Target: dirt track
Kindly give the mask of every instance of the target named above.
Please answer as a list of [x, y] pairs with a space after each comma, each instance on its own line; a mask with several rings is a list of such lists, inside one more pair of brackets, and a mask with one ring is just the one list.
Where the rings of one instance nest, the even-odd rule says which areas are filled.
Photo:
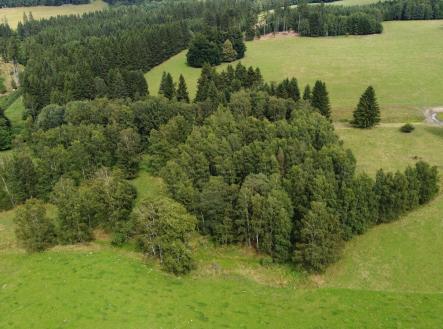
[[437, 118], [437, 114], [443, 112], [443, 107], [436, 107], [434, 108], [429, 108], [424, 110], [425, 119], [425, 123], [426, 122], [430, 124], [440, 125], [443, 126], [443, 121], [442, 121]]

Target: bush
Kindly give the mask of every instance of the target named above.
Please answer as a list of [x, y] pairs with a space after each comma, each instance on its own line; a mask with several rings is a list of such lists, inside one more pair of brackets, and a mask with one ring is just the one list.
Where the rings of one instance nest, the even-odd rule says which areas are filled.
[[408, 123], [407, 123], [401, 127], [400, 130], [401, 132], [406, 133], [411, 133], [415, 128], [412, 124]]
[[16, 224], [15, 233], [20, 245], [28, 252], [37, 252], [47, 250], [55, 241], [55, 232], [53, 223], [46, 215], [46, 210], [43, 202], [36, 199], [29, 199], [24, 205], [17, 209], [16, 215], [14, 220]]
[[195, 266], [192, 256], [190, 251], [184, 243], [180, 241], [175, 241], [164, 248], [164, 254], [162, 264], [163, 269], [168, 272], [178, 275], [189, 273]]

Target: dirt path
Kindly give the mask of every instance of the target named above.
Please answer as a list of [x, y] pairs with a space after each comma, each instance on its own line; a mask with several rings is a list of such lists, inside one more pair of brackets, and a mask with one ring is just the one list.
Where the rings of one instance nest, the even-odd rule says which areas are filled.
[[443, 112], [443, 107], [435, 107], [433, 108], [429, 108], [424, 110], [425, 122], [436, 125], [443, 126], [443, 120], [442, 122], [439, 118], [438, 120], [437, 114]]

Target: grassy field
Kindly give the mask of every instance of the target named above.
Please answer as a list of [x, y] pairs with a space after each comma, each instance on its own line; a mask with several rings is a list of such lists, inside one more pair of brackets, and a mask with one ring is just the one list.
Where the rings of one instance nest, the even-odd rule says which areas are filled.
[[[443, 259], [440, 254], [443, 247], [443, 198], [440, 196], [430, 204], [393, 223], [379, 226], [348, 243], [342, 260], [328, 269], [324, 275], [311, 277], [295, 272], [288, 266], [260, 266], [261, 257], [250, 250], [232, 247], [216, 248], [203, 239], [196, 240], [198, 269], [189, 276], [177, 278], [159, 271], [158, 266], [150, 261], [143, 262], [141, 256], [129, 248], [115, 249], [105, 240], [86, 245], [59, 247], [41, 254], [27, 255], [15, 247], [12, 220], [14, 211], [0, 213], [0, 328], [28, 328], [30, 323], [37, 328], [211, 328], [440, 328], [443, 318]], [[359, 162], [359, 169], [374, 173], [380, 166], [389, 170], [401, 169], [420, 158], [442, 167], [443, 161], [443, 130], [419, 124], [412, 134], [399, 133], [397, 125], [389, 125], [371, 130], [340, 128], [336, 131], [343, 138], [345, 145], [353, 150]], [[165, 189], [159, 179], [143, 172], [133, 183], [140, 193], [140, 199], [145, 196], [163, 194]]]
[[[371, 230], [366, 234], [356, 238], [346, 245], [345, 257], [337, 264], [329, 268], [324, 278], [325, 286], [342, 287], [357, 289], [385, 290], [394, 291], [443, 292], [443, 258], [440, 253], [443, 248], [443, 197], [441, 193], [431, 204], [412, 212], [398, 221], [387, 225], [381, 225]], [[336, 130], [344, 140], [345, 146], [352, 149], [358, 161], [358, 169], [373, 174], [381, 167], [387, 170], [403, 170], [407, 164], [412, 164], [419, 158], [439, 167], [440, 173], [443, 173], [443, 155], [440, 151], [443, 147], [443, 129], [439, 127], [432, 127], [424, 125], [417, 125], [415, 131], [409, 134], [401, 133], [397, 127], [382, 127], [370, 130], [340, 129]]]
[[[245, 65], [259, 66], [266, 81], [279, 81], [286, 77], [296, 77], [302, 89], [306, 83], [313, 84], [316, 79], [322, 79], [327, 83], [335, 120], [349, 120], [360, 96], [368, 85], [374, 85], [382, 110], [382, 120], [389, 122], [397, 122], [423, 120], [422, 110], [424, 107], [443, 105], [442, 80], [443, 72], [443, 21], [430, 21], [384, 22], [385, 31], [382, 35], [315, 38], [300, 38], [284, 37], [248, 42], [246, 56], [242, 61]], [[185, 76], [191, 94], [195, 94], [196, 84], [200, 70], [186, 66], [185, 50], [147, 73], [146, 76], [152, 95], [157, 93], [162, 72], [169, 71], [177, 82], [180, 72]]]
[[34, 19], [39, 19], [48, 18], [53, 16], [66, 15], [78, 15], [83, 14], [89, 12], [102, 10], [107, 8], [107, 4], [101, 0], [93, 0], [90, 4], [80, 5], [45, 6], [24, 7], [10, 8], [4, 8], [0, 9], [0, 19], [2, 20], [6, 19], [9, 24], [12, 28], [16, 28], [19, 22], [23, 20], [23, 14], [26, 13], [32, 12]]

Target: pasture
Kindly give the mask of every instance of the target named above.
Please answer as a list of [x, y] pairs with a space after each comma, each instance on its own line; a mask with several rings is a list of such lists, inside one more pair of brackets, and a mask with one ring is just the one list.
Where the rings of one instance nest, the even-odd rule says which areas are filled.
[[[130, 245], [123, 249], [112, 248], [106, 238], [84, 245], [57, 247], [45, 253], [26, 255], [15, 246], [12, 219], [15, 211], [2, 212], [0, 218], [0, 328], [23, 328], [32, 322], [35, 328], [120, 328], [124, 326], [130, 328], [267, 328], [271, 327], [324, 328], [437, 328], [443, 320], [443, 260], [440, 256], [443, 247], [441, 215], [443, 211], [442, 195], [435, 200], [394, 223], [379, 226], [347, 243], [343, 258], [323, 275], [311, 276], [295, 271], [286, 265], [260, 266], [261, 256], [250, 250], [233, 247], [218, 248], [201, 238], [196, 240], [198, 269], [187, 277], [175, 277], [160, 271], [158, 265], [149, 260], [145, 263], [140, 254], [134, 252]], [[367, 131], [339, 127], [337, 131], [347, 147], [353, 149], [359, 164], [359, 169], [373, 174], [380, 167], [390, 170], [402, 169], [420, 158], [442, 167], [443, 157], [438, 150], [443, 148], [443, 130], [419, 124], [411, 135], [400, 133], [397, 125], [387, 125]], [[134, 182], [141, 196], [165, 193], [161, 180], [150, 175], [144, 170]]]
[[[259, 66], [266, 81], [279, 81], [287, 77], [297, 77], [301, 90], [307, 82], [312, 86], [317, 78], [326, 82], [330, 96], [334, 120], [349, 120], [361, 94], [368, 85], [374, 85], [382, 111], [382, 121], [387, 122], [401, 122], [422, 120], [424, 107], [443, 105], [443, 95], [439, 82], [443, 74], [443, 21], [416, 21], [384, 22], [384, 32], [380, 35], [309, 38], [280, 37], [248, 42], [246, 56], [241, 62], [248, 66]], [[184, 74], [191, 96], [195, 94], [197, 80], [201, 71], [186, 65], [186, 50], [154, 68], [146, 74], [151, 94], [157, 94], [162, 72], [171, 72], [176, 82], [180, 73]], [[221, 71], [225, 64], [218, 67]]]
[[13, 29], [17, 28], [18, 23], [23, 20], [23, 16], [26, 12], [27, 16], [31, 12], [35, 20], [36, 19], [42, 19], [62, 15], [79, 15], [90, 12], [104, 10], [108, 5], [104, 1], [100, 0], [92, 0], [90, 4], [76, 5], [48, 6], [21, 7], [11, 8], [4, 8], [0, 9], [0, 20], [6, 20]]

